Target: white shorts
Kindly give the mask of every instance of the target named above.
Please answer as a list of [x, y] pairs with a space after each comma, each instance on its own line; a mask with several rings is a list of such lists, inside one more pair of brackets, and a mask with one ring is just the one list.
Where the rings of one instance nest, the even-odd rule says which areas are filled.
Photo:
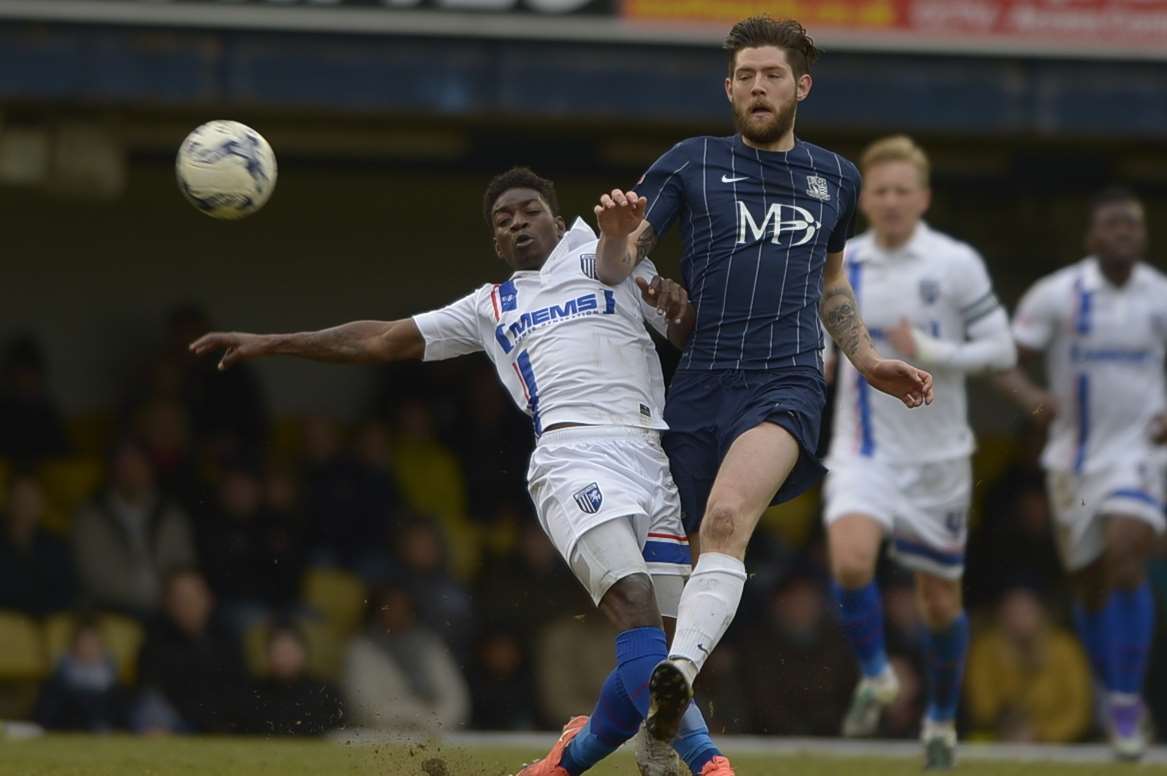
[[970, 458], [960, 458], [925, 464], [895, 464], [857, 457], [831, 459], [828, 464], [830, 470], [825, 482], [825, 521], [829, 526], [844, 515], [859, 514], [869, 516], [880, 522], [891, 539], [891, 554], [905, 567], [947, 579], [959, 579], [963, 573], [972, 477]]
[[[688, 541], [682, 524], [680, 501], [657, 431], [615, 427], [574, 427], [543, 433], [531, 457], [528, 472], [528, 488], [544, 531], [597, 604], [615, 581], [635, 573], [649, 573], [655, 580], [661, 577], [687, 577], [692, 567]], [[619, 519], [628, 526], [628, 531], [605, 531], [588, 535], [593, 528]], [[669, 613], [662, 604], [662, 615], [675, 616], [675, 604]]]
[[1063, 564], [1070, 572], [1082, 569], [1101, 556], [1105, 547], [1105, 532], [1104, 515], [1119, 515], [1145, 521], [1153, 526], [1157, 533], [1162, 533], [1167, 525], [1164, 515], [1164, 475], [1162, 466], [1152, 458], [1133, 458], [1099, 471], [1079, 475], [1072, 472], [1054, 471], [1047, 472], [1047, 488], [1056, 523], [1055, 535]]

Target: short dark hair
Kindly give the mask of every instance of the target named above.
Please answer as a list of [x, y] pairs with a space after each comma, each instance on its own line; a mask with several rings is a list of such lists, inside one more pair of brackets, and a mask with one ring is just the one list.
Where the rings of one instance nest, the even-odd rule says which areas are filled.
[[1091, 218], [1103, 207], [1111, 204], [1132, 202], [1141, 203], [1141, 199], [1133, 189], [1125, 185], [1115, 184], [1106, 187], [1091, 197], [1089, 204], [1089, 211]]
[[553, 216], [559, 216], [559, 207], [555, 187], [553, 182], [538, 175], [528, 167], [516, 166], [494, 177], [488, 184], [483, 197], [483, 217], [488, 225], [493, 226], [492, 211], [497, 200], [507, 191], [518, 188], [527, 188], [538, 192], [548, 205]]
[[771, 46], [785, 51], [788, 63], [796, 76], [808, 74], [819, 53], [813, 41], [802, 24], [794, 19], [777, 20], [767, 15], [757, 15], [742, 20], [735, 24], [727, 36], [723, 47], [729, 54], [729, 73], [732, 78], [738, 51], [743, 49]]

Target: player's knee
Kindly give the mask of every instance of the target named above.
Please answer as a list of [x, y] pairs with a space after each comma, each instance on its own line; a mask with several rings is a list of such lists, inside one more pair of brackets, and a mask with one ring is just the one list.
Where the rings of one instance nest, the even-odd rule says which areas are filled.
[[599, 607], [618, 630], [642, 627], [661, 627], [662, 623], [656, 601], [655, 593], [651, 579], [648, 575], [638, 573], [620, 579], [606, 592]]
[[1107, 580], [1111, 589], [1133, 589], [1142, 584], [1145, 579], [1148, 556], [1148, 548], [1151, 544], [1150, 530], [1144, 531], [1142, 525], [1129, 520], [1124, 522], [1123, 527], [1130, 530], [1112, 530], [1109, 535], [1105, 559]]
[[745, 524], [744, 504], [738, 499], [728, 496], [711, 498], [707, 506], [700, 530], [700, 540], [703, 551], [711, 551], [734, 555], [738, 557], [744, 556], [745, 549], [749, 539]]
[[865, 547], [857, 545], [832, 546], [831, 567], [836, 581], [843, 587], [849, 589], [856, 589], [864, 586], [873, 580], [877, 557], [877, 552]]
[[934, 630], [944, 629], [955, 621], [962, 611], [963, 604], [960, 584], [958, 580], [951, 580], [925, 575], [919, 575], [918, 580], [922, 616], [928, 628]]

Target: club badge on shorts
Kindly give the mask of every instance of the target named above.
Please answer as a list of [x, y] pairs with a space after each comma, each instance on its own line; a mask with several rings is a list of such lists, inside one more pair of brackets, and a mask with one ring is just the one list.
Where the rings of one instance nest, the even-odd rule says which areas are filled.
[[582, 511], [588, 514], [596, 514], [602, 505], [603, 501], [602, 493], [597, 483], [593, 482], [574, 494], [574, 498], [577, 504]]

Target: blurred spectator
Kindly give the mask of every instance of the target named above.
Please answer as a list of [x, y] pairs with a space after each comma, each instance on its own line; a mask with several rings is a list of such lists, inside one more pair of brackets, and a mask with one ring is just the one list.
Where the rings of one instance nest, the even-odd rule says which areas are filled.
[[203, 498], [203, 483], [199, 477], [190, 442], [189, 423], [185, 408], [175, 400], [155, 399], [142, 406], [135, 414], [133, 425], [136, 438], [141, 440], [155, 472], [155, 479], [161, 492], [174, 499], [186, 509], [195, 509]]
[[[297, 599], [300, 576], [304, 567], [303, 530], [287, 501], [291, 496], [285, 492], [289, 486], [276, 480], [265, 495], [265, 483], [258, 468], [241, 461], [229, 463], [221, 474], [215, 506], [211, 512], [200, 519], [196, 527], [203, 570], [220, 604], [225, 619], [242, 632], [250, 625], [274, 611], [290, 605]], [[282, 505], [271, 504], [270, 496], [286, 502]]]
[[[419, 398], [404, 399], [398, 406], [395, 417], [395, 433], [391, 463], [396, 480], [401, 486], [405, 500], [417, 513], [435, 516], [442, 525], [450, 546], [452, 567], [458, 577], [469, 579], [477, 569], [481, 559], [477, 528], [467, 517], [466, 482], [457, 457], [437, 439], [433, 415], [427, 402]], [[497, 466], [498, 461], [492, 458], [488, 465]]]
[[522, 514], [517, 545], [511, 552], [489, 557], [477, 579], [474, 598], [475, 612], [483, 623], [506, 624], [525, 640], [531, 641], [539, 629], [566, 613], [573, 614], [594, 612], [593, 604], [546, 536], [529, 509]]
[[529, 730], [538, 726], [534, 685], [525, 644], [510, 629], [494, 628], [482, 633], [477, 640], [476, 658], [468, 674], [471, 684], [471, 694], [473, 701], [472, 726], [481, 730]]
[[74, 605], [77, 588], [77, 582], [72, 558], [67, 543], [45, 529], [41, 524], [45, 510], [45, 496], [38, 478], [28, 474], [16, 474], [9, 484], [8, 502], [2, 531], [0, 535], [0, 608], [17, 610], [35, 616], [68, 609]]
[[995, 622], [989, 627], [977, 631], [971, 646], [965, 688], [970, 722], [975, 730], [988, 734], [999, 740], [1048, 743], [1071, 742], [1081, 737], [1090, 724], [1092, 686], [1089, 666], [1075, 638], [1067, 631], [1050, 623], [1042, 601], [1032, 589], [1016, 586], [1005, 594], [999, 605]]
[[415, 604], [407, 591], [399, 587], [385, 586], [370, 597], [369, 624], [364, 633], [351, 643], [345, 657], [342, 684], [343, 696], [353, 724], [385, 730], [426, 732], [451, 731], [464, 725], [470, 716], [470, 698], [466, 683], [450, 652], [439, 637], [417, 621]]
[[491, 519], [505, 502], [527, 499], [526, 470], [534, 439], [530, 420], [517, 410], [495, 376], [493, 365], [481, 364], [466, 379], [460, 411], [461, 419], [451, 440], [466, 478], [468, 513], [477, 523]]
[[537, 699], [541, 717], [555, 725], [562, 725], [563, 721], [592, 709], [595, 704], [597, 688], [601, 687], [612, 668], [614, 630], [602, 615], [588, 601], [587, 614], [565, 614], [541, 629], [534, 639], [535, 648], [534, 657]]
[[278, 622], [272, 626], [267, 636], [266, 651], [267, 674], [253, 686], [253, 702], [245, 728], [252, 732], [283, 736], [291, 735], [318, 736], [342, 725], [343, 713], [338, 690], [329, 683], [314, 679], [307, 675], [307, 645], [303, 635], [295, 625], [289, 622]]
[[310, 416], [303, 424], [305, 465], [304, 480], [305, 501], [315, 563], [347, 568], [371, 583], [382, 578], [390, 571], [389, 539], [401, 502], [396, 485], [385, 466], [378, 465], [377, 458], [387, 454], [388, 447], [383, 431], [371, 424], [363, 429], [360, 458], [343, 451], [340, 429], [334, 419]]
[[20, 336], [8, 341], [0, 364], [0, 457], [24, 463], [35, 463], [47, 458], [66, 455], [71, 451], [61, 413], [49, 393], [44, 355], [38, 342], [31, 336]]
[[164, 611], [149, 626], [138, 659], [138, 678], [142, 694], [133, 715], [133, 727], [142, 732], [230, 732], [239, 729], [246, 673], [238, 644], [214, 618], [215, 602], [206, 581], [197, 571], [183, 569], [171, 573], [165, 582]]
[[77, 622], [66, 653], [61, 657], [53, 673], [42, 687], [35, 715], [36, 721], [48, 730], [102, 732], [124, 727], [128, 700], [126, 688], [120, 684], [115, 660], [104, 642], [96, 620], [82, 616]]
[[[696, 699], [703, 711], [710, 729], [718, 733], [741, 734], [759, 731], [747, 686], [752, 680], [750, 668], [744, 661], [739, 638], [738, 642], [723, 640], [709, 657], [702, 671]], [[773, 654], [769, 661], [775, 660]]]
[[[749, 672], [747, 686], [759, 729], [766, 734], [833, 736], [838, 734], [856, 678], [854, 661], [833, 618], [821, 582], [805, 568], [791, 573], [775, 591], [767, 618], [751, 633], [743, 648], [742, 667]], [[763, 666], [767, 670], [751, 670]]]
[[473, 603], [468, 592], [449, 575], [446, 557], [446, 549], [438, 526], [431, 519], [415, 518], [402, 525], [396, 544], [401, 576], [417, 606], [419, 621], [443, 638], [458, 657], [463, 658], [468, 654], [470, 632], [473, 625]]
[[74, 552], [83, 593], [90, 605], [115, 609], [139, 616], [149, 614], [157, 608], [166, 575], [174, 569], [193, 565], [197, 557], [187, 516], [156, 489], [153, 469], [141, 444], [127, 439], [116, 448], [110, 462], [110, 481], [94, 501], [81, 509], [74, 521]]
[[1012, 460], [986, 493], [982, 518], [972, 526], [967, 554], [966, 582], [967, 596], [972, 604], [986, 604], [997, 600], [1003, 592], [1002, 582], [1016, 579], [1024, 575], [1041, 585], [1043, 593], [1049, 593], [1062, 579], [1063, 570], [1055, 546], [1051, 512], [1045, 489], [1045, 474], [1040, 465], [1040, 457], [1045, 437], [1044, 428], [1029, 420], [1019, 430]]
[[262, 390], [251, 365], [238, 364], [230, 370], [219, 372], [216, 358], [197, 358], [189, 350], [189, 344], [213, 328], [206, 311], [197, 305], [187, 304], [173, 308], [167, 315], [164, 342], [154, 362], [150, 365], [144, 392], [138, 401], [160, 398], [178, 400], [185, 406], [193, 429], [199, 436], [201, 447], [217, 459], [225, 456], [255, 454], [260, 450], [266, 438], [268, 418]]

